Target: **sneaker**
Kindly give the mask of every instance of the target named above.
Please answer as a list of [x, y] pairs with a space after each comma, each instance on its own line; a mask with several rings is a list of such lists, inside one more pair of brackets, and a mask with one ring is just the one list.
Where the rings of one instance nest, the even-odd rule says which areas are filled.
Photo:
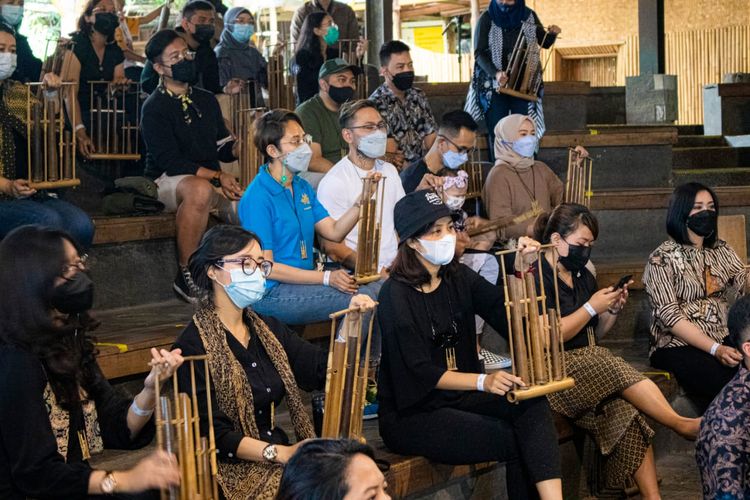
[[363, 412], [363, 420], [370, 420], [378, 418], [378, 410], [379, 406], [377, 402], [372, 402], [366, 401]]
[[512, 364], [511, 358], [502, 355], [496, 354], [485, 349], [481, 349], [479, 355], [481, 359], [483, 359], [485, 370], [497, 370], [510, 368]]
[[173, 291], [178, 298], [188, 303], [193, 304], [197, 301], [194, 290], [195, 290], [195, 285], [189, 271], [186, 267], [180, 266], [176, 277], [173, 283]]

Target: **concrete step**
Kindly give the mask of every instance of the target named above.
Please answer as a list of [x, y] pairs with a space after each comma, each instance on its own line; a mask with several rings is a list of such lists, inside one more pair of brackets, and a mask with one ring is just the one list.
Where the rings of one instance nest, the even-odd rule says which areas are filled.
[[676, 169], [707, 169], [735, 167], [746, 167], [750, 168], [750, 147], [735, 148], [728, 146], [706, 146], [702, 147], [677, 147], [673, 148], [673, 167]]
[[674, 147], [696, 147], [719, 146], [726, 146], [728, 141], [722, 136], [687, 135], [678, 135], [678, 140]]
[[672, 175], [674, 185], [678, 185], [687, 182], [699, 182], [709, 186], [731, 186], [750, 185], [750, 168], [746, 167], [729, 167], [727, 168], [710, 168], [674, 169]]

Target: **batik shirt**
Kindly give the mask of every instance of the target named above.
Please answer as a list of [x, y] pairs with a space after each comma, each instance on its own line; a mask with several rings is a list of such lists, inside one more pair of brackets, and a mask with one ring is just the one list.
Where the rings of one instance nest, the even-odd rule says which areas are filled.
[[745, 499], [750, 498], [750, 372], [745, 366], [741, 366], [740, 370], [714, 400], [704, 414], [696, 446], [696, 460], [701, 474], [703, 494], [704, 498], [714, 500]]
[[406, 163], [413, 163], [423, 156], [423, 139], [437, 130], [437, 124], [425, 94], [421, 89], [413, 88], [406, 91], [404, 101], [395, 96], [385, 82], [371, 94], [370, 99], [376, 103], [378, 110], [386, 123], [388, 128], [388, 136], [396, 141], [399, 149], [405, 156]]
[[644, 271], [643, 280], [649, 299], [653, 317], [650, 330], [650, 355], [657, 349], [686, 346], [685, 342], [672, 333], [671, 329], [682, 319], [688, 320], [715, 342], [722, 343], [728, 334], [726, 322], [729, 297], [742, 295], [748, 272], [734, 250], [720, 239], [713, 248], [699, 248], [668, 241], [659, 246], [651, 255]]

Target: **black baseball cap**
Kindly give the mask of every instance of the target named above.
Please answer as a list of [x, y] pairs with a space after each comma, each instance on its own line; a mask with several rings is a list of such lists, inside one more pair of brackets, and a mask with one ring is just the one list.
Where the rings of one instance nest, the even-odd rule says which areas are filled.
[[422, 228], [444, 217], [451, 217], [451, 210], [443, 203], [442, 197], [433, 190], [419, 190], [407, 194], [396, 203], [394, 211], [394, 218], [395, 228], [399, 238], [399, 244], [414, 236]]
[[351, 70], [356, 77], [362, 72], [361, 67], [347, 63], [343, 58], [333, 58], [325, 61], [319, 71], [319, 79], [321, 79], [331, 75], [339, 73], [346, 70]]

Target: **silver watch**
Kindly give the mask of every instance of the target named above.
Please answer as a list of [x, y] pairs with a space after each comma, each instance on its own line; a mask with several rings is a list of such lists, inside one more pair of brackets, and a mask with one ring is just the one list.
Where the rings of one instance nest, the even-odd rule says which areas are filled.
[[270, 462], [275, 462], [278, 454], [276, 446], [273, 444], [269, 444], [262, 450], [262, 455], [264, 459]]
[[117, 482], [112, 472], [107, 471], [105, 475], [100, 484], [100, 488], [102, 492], [107, 495], [110, 495], [114, 493], [117, 485]]

